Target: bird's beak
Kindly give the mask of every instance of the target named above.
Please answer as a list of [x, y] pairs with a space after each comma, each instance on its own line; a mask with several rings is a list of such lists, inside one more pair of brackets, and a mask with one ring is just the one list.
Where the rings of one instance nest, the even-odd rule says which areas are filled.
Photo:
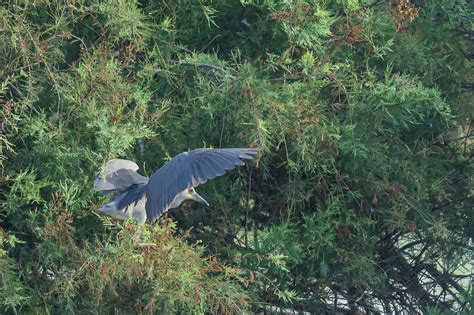
[[196, 192], [194, 190], [191, 195], [193, 200], [197, 201], [206, 205], [207, 206], [209, 206], [208, 202], [201, 196]]

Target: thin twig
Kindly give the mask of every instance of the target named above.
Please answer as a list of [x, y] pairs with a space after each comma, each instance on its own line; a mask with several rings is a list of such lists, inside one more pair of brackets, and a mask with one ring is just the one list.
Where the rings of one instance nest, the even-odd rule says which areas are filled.
[[219, 34], [215, 36], [202, 48], [201, 47], [201, 51], [203, 51], [211, 45], [211, 44], [218, 38], [223, 36]]
[[474, 137], [474, 133], [471, 129], [470, 133], [462, 136], [446, 140], [449, 142], [453, 142]]
[[222, 118], [222, 125], [219, 141], [219, 148], [223, 147], [222, 146], [223, 135], [225, 127], [225, 113]]
[[[10, 83], [10, 88], [14, 90], [22, 99], [26, 99], [26, 97], [15, 85], [11, 84]], [[32, 110], [37, 114], [39, 114], [39, 111], [33, 106], [26, 101], [24, 103]]]
[[178, 65], [194, 66], [200, 68], [204, 68], [209, 69], [213, 71], [222, 73], [229, 76], [232, 80], [236, 80], [237, 79], [235, 76], [231, 75], [223, 68], [215, 65], [203, 63], [193, 63], [187, 62], [175, 61], [174, 63]]
[[249, 180], [247, 197], [246, 200], [246, 204], [245, 223], [245, 231], [244, 238], [245, 246], [248, 250], [248, 217], [250, 205], [249, 204], [250, 197], [251, 191], [252, 176], [252, 172], [253, 168], [250, 168]]

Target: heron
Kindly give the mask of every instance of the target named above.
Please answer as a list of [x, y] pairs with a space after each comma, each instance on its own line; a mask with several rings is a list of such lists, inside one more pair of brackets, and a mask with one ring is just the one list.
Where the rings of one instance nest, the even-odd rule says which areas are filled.
[[185, 200], [193, 200], [209, 206], [208, 202], [196, 192], [195, 187], [205, 183], [209, 180], [224, 175], [228, 171], [245, 164], [243, 160], [249, 160], [259, 152], [258, 148], [239, 148], [217, 149], [202, 148], [178, 154], [155, 172], [150, 178], [140, 175], [137, 171], [140, 167], [134, 162], [122, 159], [114, 159], [107, 162], [94, 181], [93, 188], [109, 197], [110, 201], [97, 210], [119, 220], [126, 220], [133, 217], [141, 225], [146, 222], [152, 224], [160, 217], [170, 209], [178, 207]]

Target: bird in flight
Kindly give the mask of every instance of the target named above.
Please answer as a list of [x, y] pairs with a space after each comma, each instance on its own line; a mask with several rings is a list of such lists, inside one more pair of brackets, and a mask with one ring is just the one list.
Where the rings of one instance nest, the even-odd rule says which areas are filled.
[[149, 178], [137, 173], [138, 165], [131, 161], [120, 159], [109, 160], [96, 178], [92, 188], [111, 197], [110, 201], [98, 210], [116, 219], [123, 220], [134, 218], [141, 224], [147, 222], [152, 224], [162, 215], [170, 209], [178, 207], [184, 200], [190, 199], [208, 205], [207, 201], [195, 191], [195, 187], [219, 176], [224, 175], [225, 171], [234, 169], [237, 165], [244, 165], [243, 159], [250, 159], [260, 151], [256, 148], [206, 149], [202, 148], [179, 154], [165, 164]]

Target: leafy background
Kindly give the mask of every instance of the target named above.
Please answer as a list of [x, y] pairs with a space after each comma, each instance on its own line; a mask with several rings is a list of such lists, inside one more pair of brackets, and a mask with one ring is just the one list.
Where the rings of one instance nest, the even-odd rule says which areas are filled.
[[[0, 167], [0, 311], [8, 313], [231, 313], [293, 310], [317, 313], [420, 312], [426, 313], [469, 312], [472, 305], [473, 214], [472, 179], [472, 66], [473, 10], [468, 1], [350, 0], [133, 1], [33, 1], [4, 1], [0, 6]], [[119, 157], [135, 160], [147, 176], [178, 152], [200, 147], [239, 147], [258, 146], [262, 149], [257, 161], [199, 188], [212, 205], [207, 208], [191, 203], [169, 213], [157, 225], [144, 227], [141, 247], [131, 241], [136, 228], [132, 221], [119, 224], [94, 212], [107, 200], [92, 190], [91, 183], [105, 160]]]

